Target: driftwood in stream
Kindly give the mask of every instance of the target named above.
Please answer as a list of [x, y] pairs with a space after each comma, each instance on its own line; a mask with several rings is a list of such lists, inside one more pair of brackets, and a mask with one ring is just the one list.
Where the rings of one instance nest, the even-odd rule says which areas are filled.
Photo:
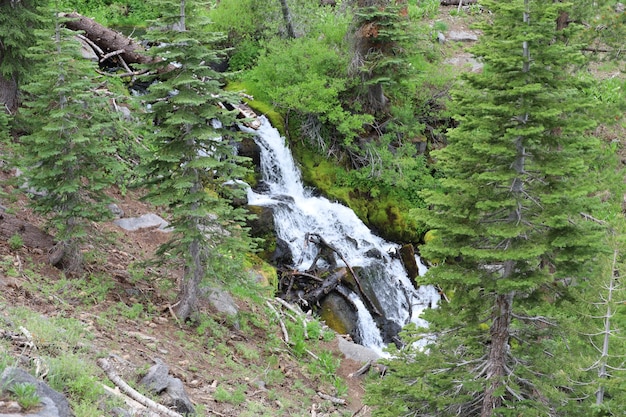
[[320, 249], [312, 264], [311, 269], [315, 268], [316, 264], [320, 258], [324, 258], [331, 266], [335, 267], [336, 262], [332, 256], [328, 256], [329, 251], [336, 253], [344, 263], [350, 272], [362, 297], [374, 313], [380, 316], [381, 314], [376, 307], [365, 291], [364, 291], [358, 276], [345, 258], [342, 253], [318, 234], [316, 233], [307, 233], [305, 236], [305, 243], [309, 242], [317, 244]]
[[323, 281], [320, 286], [304, 294], [302, 297], [305, 300], [311, 305], [315, 304], [332, 291], [338, 286], [340, 282], [342, 277], [346, 275], [346, 268], [339, 268]]

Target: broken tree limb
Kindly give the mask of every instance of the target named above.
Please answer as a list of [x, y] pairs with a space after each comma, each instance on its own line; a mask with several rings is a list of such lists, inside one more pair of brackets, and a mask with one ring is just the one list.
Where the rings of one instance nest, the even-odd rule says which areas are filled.
[[289, 343], [289, 336], [285, 325], [279, 313], [269, 301], [266, 301], [266, 303], [276, 316], [279, 321], [284, 340], [288, 345]]
[[372, 361], [370, 360], [364, 364], [361, 368], [354, 372], [349, 374], [348, 377], [351, 378], [358, 377], [368, 372], [372, 365]]
[[134, 400], [150, 409], [169, 417], [183, 417], [182, 415], [158, 403], [157, 403], [141, 394], [131, 387], [116, 374], [114, 369], [107, 359], [101, 358], [96, 362], [103, 370], [109, 379], [127, 395]]

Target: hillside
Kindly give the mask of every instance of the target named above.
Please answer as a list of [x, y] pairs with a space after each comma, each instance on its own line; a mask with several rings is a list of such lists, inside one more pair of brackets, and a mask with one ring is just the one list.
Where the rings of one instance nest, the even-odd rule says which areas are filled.
[[[368, 415], [362, 404], [363, 379], [348, 377], [363, 364], [342, 357], [334, 333], [311, 318], [306, 318], [308, 339], [302, 333], [302, 317], [296, 321], [283, 316], [291, 344], [285, 343], [279, 322], [267, 303], [271, 298], [242, 289], [235, 301], [239, 312], [235, 318], [218, 314], [208, 305], [204, 305], [198, 323], [180, 325], [172, 316], [167, 306], [175, 300], [176, 271], [141, 267], [138, 263], [151, 257], [167, 235], [153, 228], [128, 233], [108, 222], [98, 226], [102, 240], [86, 251], [88, 262], [85, 279], [67, 278], [58, 270], [46, 264], [46, 255], [39, 249], [19, 247], [6, 241], [0, 241], [0, 367], [18, 365], [35, 372], [37, 363], [46, 370], [48, 382], [61, 387], [72, 400], [76, 415], [94, 415], [97, 403], [109, 407], [97, 384], [108, 379], [96, 365], [97, 358], [109, 357], [113, 363], [121, 366], [122, 377], [133, 386], [158, 357], [169, 366], [170, 375], [182, 379], [186, 391], [201, 415], [233, 416]], [[118, 204], [129, 217], [151, 212], [152, 208], [136, 201], [136, 196], [116, 194]], [[37, 224], [41, 222], [26, 208], [26, 201], [21, 198], [6, 205], [6, 210], [14, 212], [19, 218]], [[337, 404], [319, 397], [318, 392], [345, 399], [346, 405]], [[273, 303], [276, 310], [281, 310], [280, 304]], [[32, 335], [30, 342], [23, 329]], [[72, 381], [81, 381], [78, 387]]]

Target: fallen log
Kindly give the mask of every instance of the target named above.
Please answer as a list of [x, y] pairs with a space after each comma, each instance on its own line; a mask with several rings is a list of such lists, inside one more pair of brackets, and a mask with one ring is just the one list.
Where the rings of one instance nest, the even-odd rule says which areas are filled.
[[91, 19], [74, 12], [69, 13], [60, 13], [60, 16], [68, 19], [64, 24], [69, 29], [83, 32], [85, 37], [98, 46], [105, 55], [118, 51], [118, 54], [112, 56], [120, 55], [126, 63], [130, 63], [147, 64], [155, 61], [153, 58], [145, 54], [145, 50], [139, 43], [119, 32], [106, 27]]
[[462, 5], [476, 4], [478, 0], [440, 0], [440, 4], [445, 6], [446, 5], [459, 5], [462, 1]]
[[320, 301], [323, 297], [327, 295], [332, 291], [338, 286], [340, 282], [342, 277], [346, 275], [346, 268], [339, 268], [332, 274], [322, 282], [320, 286], [304, 294], [302, 297], [309, 305], [313, 305]]

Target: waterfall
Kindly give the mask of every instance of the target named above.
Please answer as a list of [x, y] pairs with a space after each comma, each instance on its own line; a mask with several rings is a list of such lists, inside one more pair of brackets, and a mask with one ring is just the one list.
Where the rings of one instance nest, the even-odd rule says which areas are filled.
[[[411, 321], [423, 326], [427, 324], [419, 317], [423, 309], [436, 305], [440, 294], [431, 286], [423, 286], [416, 289], [410, 281], [400, 260], [390, 255], [398, 249], [398, 245], [387, 241], [373, 234], [351, 209], [341, 204], [314, 195], [313, 191], [303, 186], [299, 169], [279, 132], [262, 115], [259, 130], [241, 128], [255, 135], [255, 140], [261, 149], [261, 170], [264, 186], [262, 191], [248, 190], [248, 204], [272, 207], [277, 237], [288, 244], [298, 269], [304, 272], [311, 266], [317, 252], [314, 245], [305, 245], [305, 234], [317, 233], [338, 250], [352, 267], [359, 267], [363, 286], [374, 293], [384, 318], [396, 324], [398, 329]], [[362, 301], [355, 293], [351, 297], [357, 307], [359, 343], [381, 352], [384, 346], [381, 332]], [[417, 257], [420, 275], [427, 270]]]

